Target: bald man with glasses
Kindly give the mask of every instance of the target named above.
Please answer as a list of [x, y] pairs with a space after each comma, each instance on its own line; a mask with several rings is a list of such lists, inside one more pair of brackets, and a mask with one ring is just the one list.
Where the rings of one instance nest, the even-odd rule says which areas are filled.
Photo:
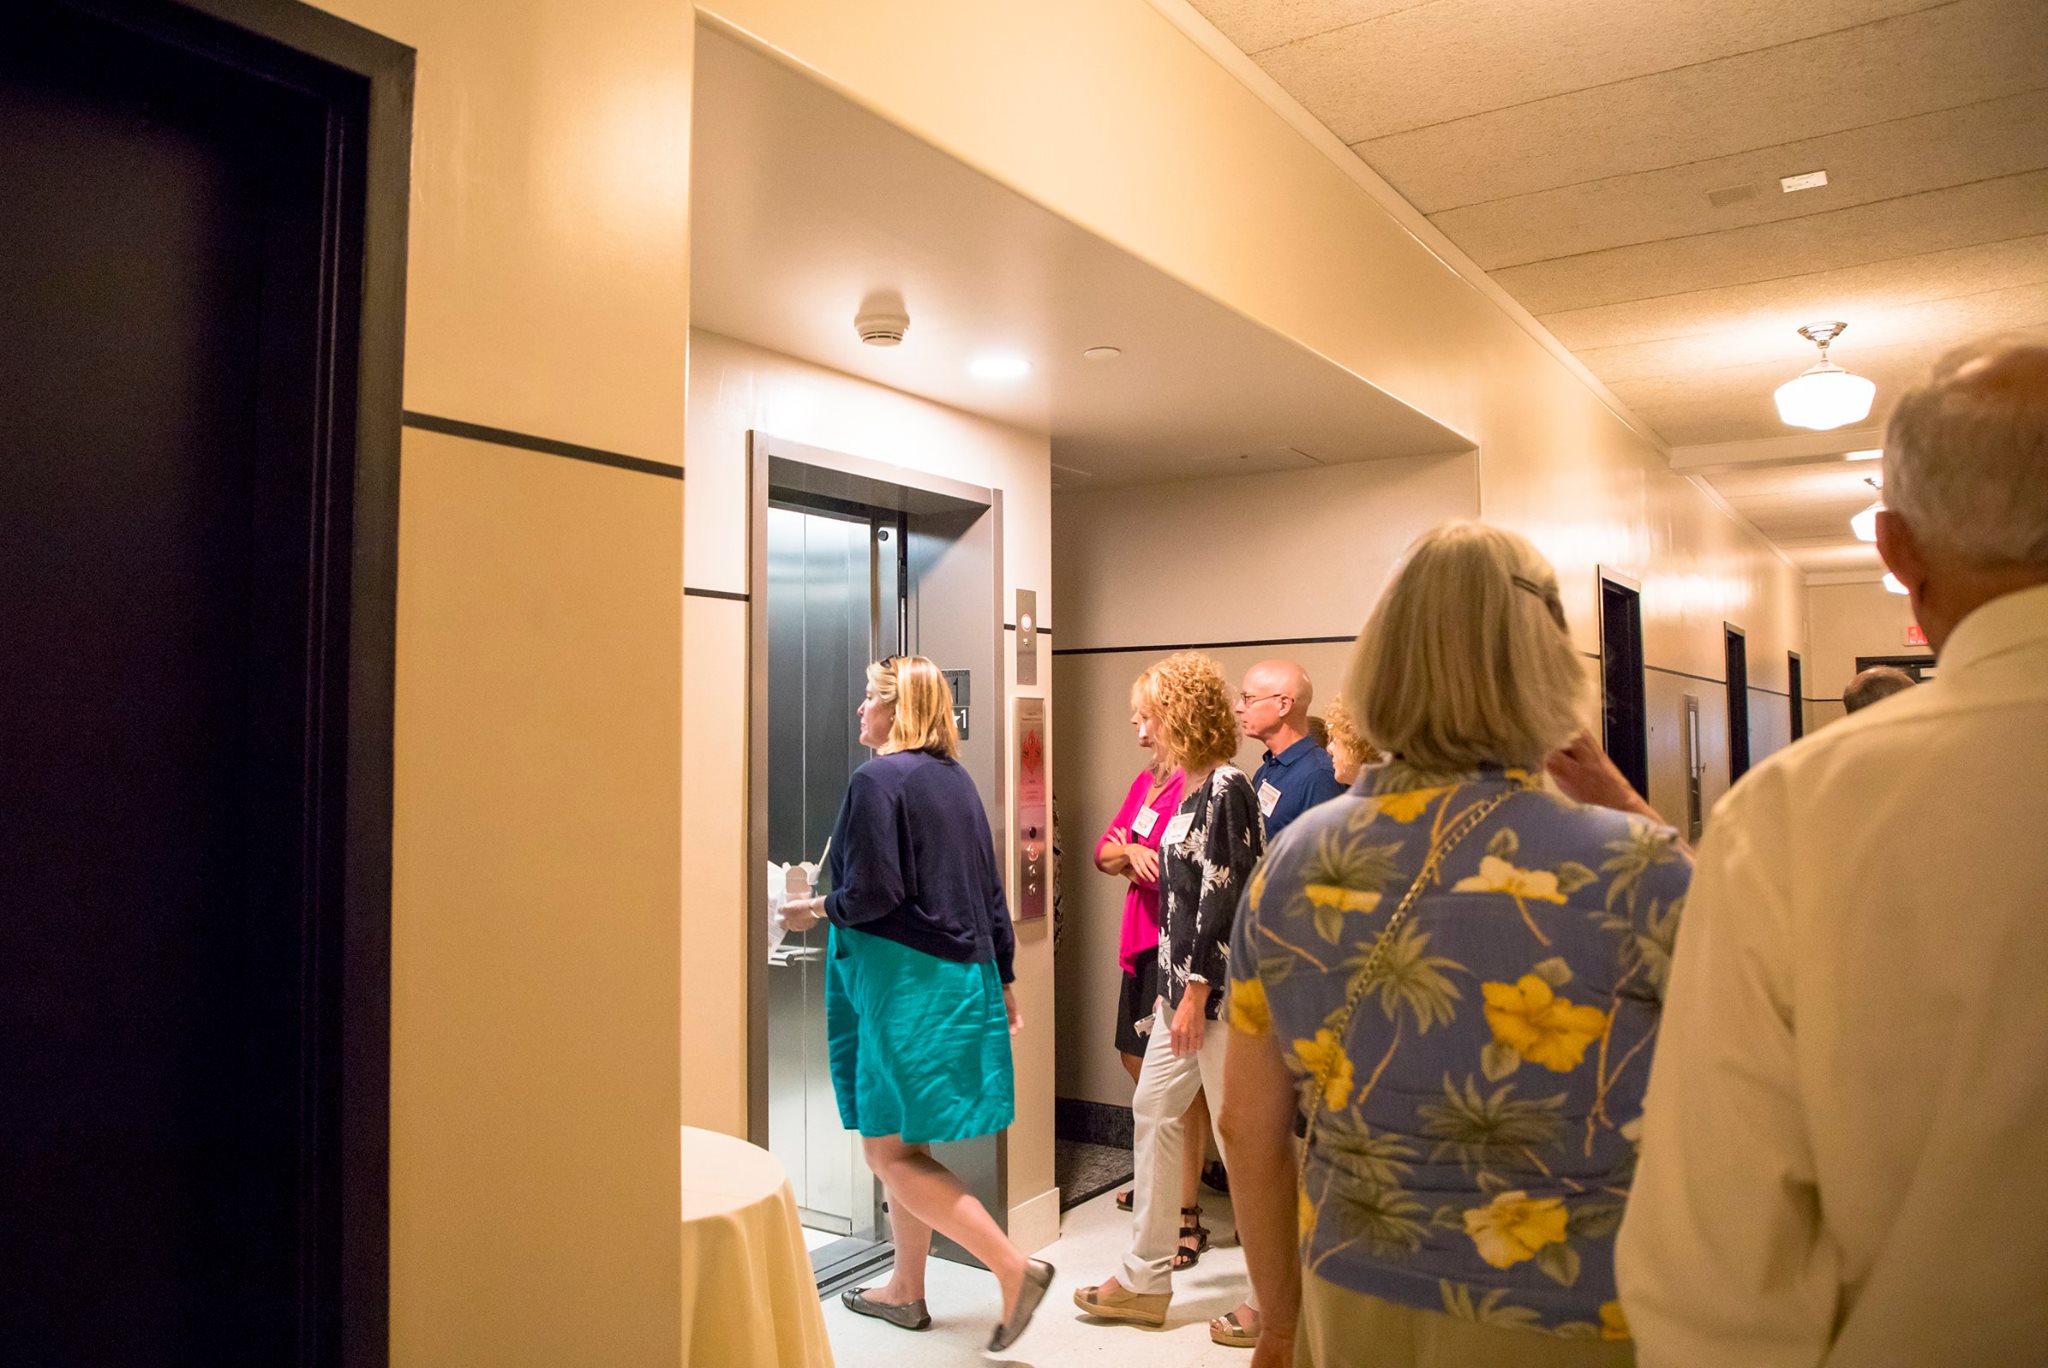
[[1345, 786], [1337, 780], [1329, 752], [1308, 736], [1308, 715], [1313, 696], [1311, 680], [1297, 662], [1268, 659], [1248, 670], [1234, 710], [1243, 731], [1266, 747], [1253, 783], [1268, 843], [1304, 811], [1345, 792]]

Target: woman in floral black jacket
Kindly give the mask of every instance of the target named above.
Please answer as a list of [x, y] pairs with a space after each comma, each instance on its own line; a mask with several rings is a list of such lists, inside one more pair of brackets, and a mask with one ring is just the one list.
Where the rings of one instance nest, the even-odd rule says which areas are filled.
[[[1185, 772], [1184, 799], [1161, 840], [1161, 995], [1134, 1096], [1134, 1238], [1117, 1275], [1074, 1293], [1079, 1308], [1101, 1319], [1163, 1325], [1172, 1294], [1171, 1275], [1179, 1224], [1174, 1217], [1186, 1130], [1183, 1118], [1198, 1088], [1219, 1108], [1229, 1027], [1219, 1017], [1228, 970], [1228, 949], [1236, 908], [1264, 846], [1257, 801], [1248, 778], [1232, 764], [1239, 740], [1229, 687], [1217, 663], [1198, 653], [1180, 652], [1146, 670], [1137, 687], [1139, 706], [1151, 722], [1165, 759]], [[1250, 1345], [1256, 1336], [1256, 1308], [1248, 1303], [1211, 1323], [1212, 1338], [1224, 1344]]]

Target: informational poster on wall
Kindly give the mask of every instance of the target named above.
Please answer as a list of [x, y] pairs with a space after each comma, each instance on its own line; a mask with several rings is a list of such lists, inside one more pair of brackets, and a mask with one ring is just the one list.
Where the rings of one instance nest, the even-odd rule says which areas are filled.
[[1046, 704], [1044, 699], [1020, 697], [1014, 700], [1014, 753], [1012, 771], [1015, 794], [1015, 867], [1012, 882], [1013, 904], [1017, 921], [1036, 919], [1046, 916], [1050, 873], [1049, 789], [1046, 780]]

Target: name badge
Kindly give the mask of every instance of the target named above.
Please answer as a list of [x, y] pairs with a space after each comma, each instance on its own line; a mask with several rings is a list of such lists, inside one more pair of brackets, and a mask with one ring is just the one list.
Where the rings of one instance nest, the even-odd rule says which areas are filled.
[[1162, 847], [1169, 846], [1176, 846], [1185, 839], [1192, 826], [1195, 814], [1191, 812], [1179, 812], [1169, 821], [1161, 840]]
[[1131, 829], [1138, 838], [1150, 837], [1157, 824], [1158, 813], [1149, 807], [1141, 807], [1132, 822]]
[[1262, 781], [1258, 793], [1259, 810], [1262, 817], [1270, 817], [1281, 796], [1281, 791], [1269, 781]]

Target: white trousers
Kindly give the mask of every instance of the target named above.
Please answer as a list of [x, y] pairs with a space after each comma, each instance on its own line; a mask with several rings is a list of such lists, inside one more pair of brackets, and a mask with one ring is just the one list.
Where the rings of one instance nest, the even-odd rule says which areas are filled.
[[1183, 1154], [1187, 1139], [1186, 1114], [1198, 1090], [1205, 1090], [1212, 1120], [1221, 1114], [1229, 1028], [1223, 1019], [1206, 1022], [1202, 1047], [1192, 1054], [1175, 1057], [1171, 1041], [1171, 1016], [1162, 999], [1157, 1006], [1133, 1100], [1134, 1132], [1133, 1241], [1122, 1263], [1119, 1280], [1132, 1293], [1170, 1293], [1172, 1265], [1180, 1228], [1179, 1207]]

